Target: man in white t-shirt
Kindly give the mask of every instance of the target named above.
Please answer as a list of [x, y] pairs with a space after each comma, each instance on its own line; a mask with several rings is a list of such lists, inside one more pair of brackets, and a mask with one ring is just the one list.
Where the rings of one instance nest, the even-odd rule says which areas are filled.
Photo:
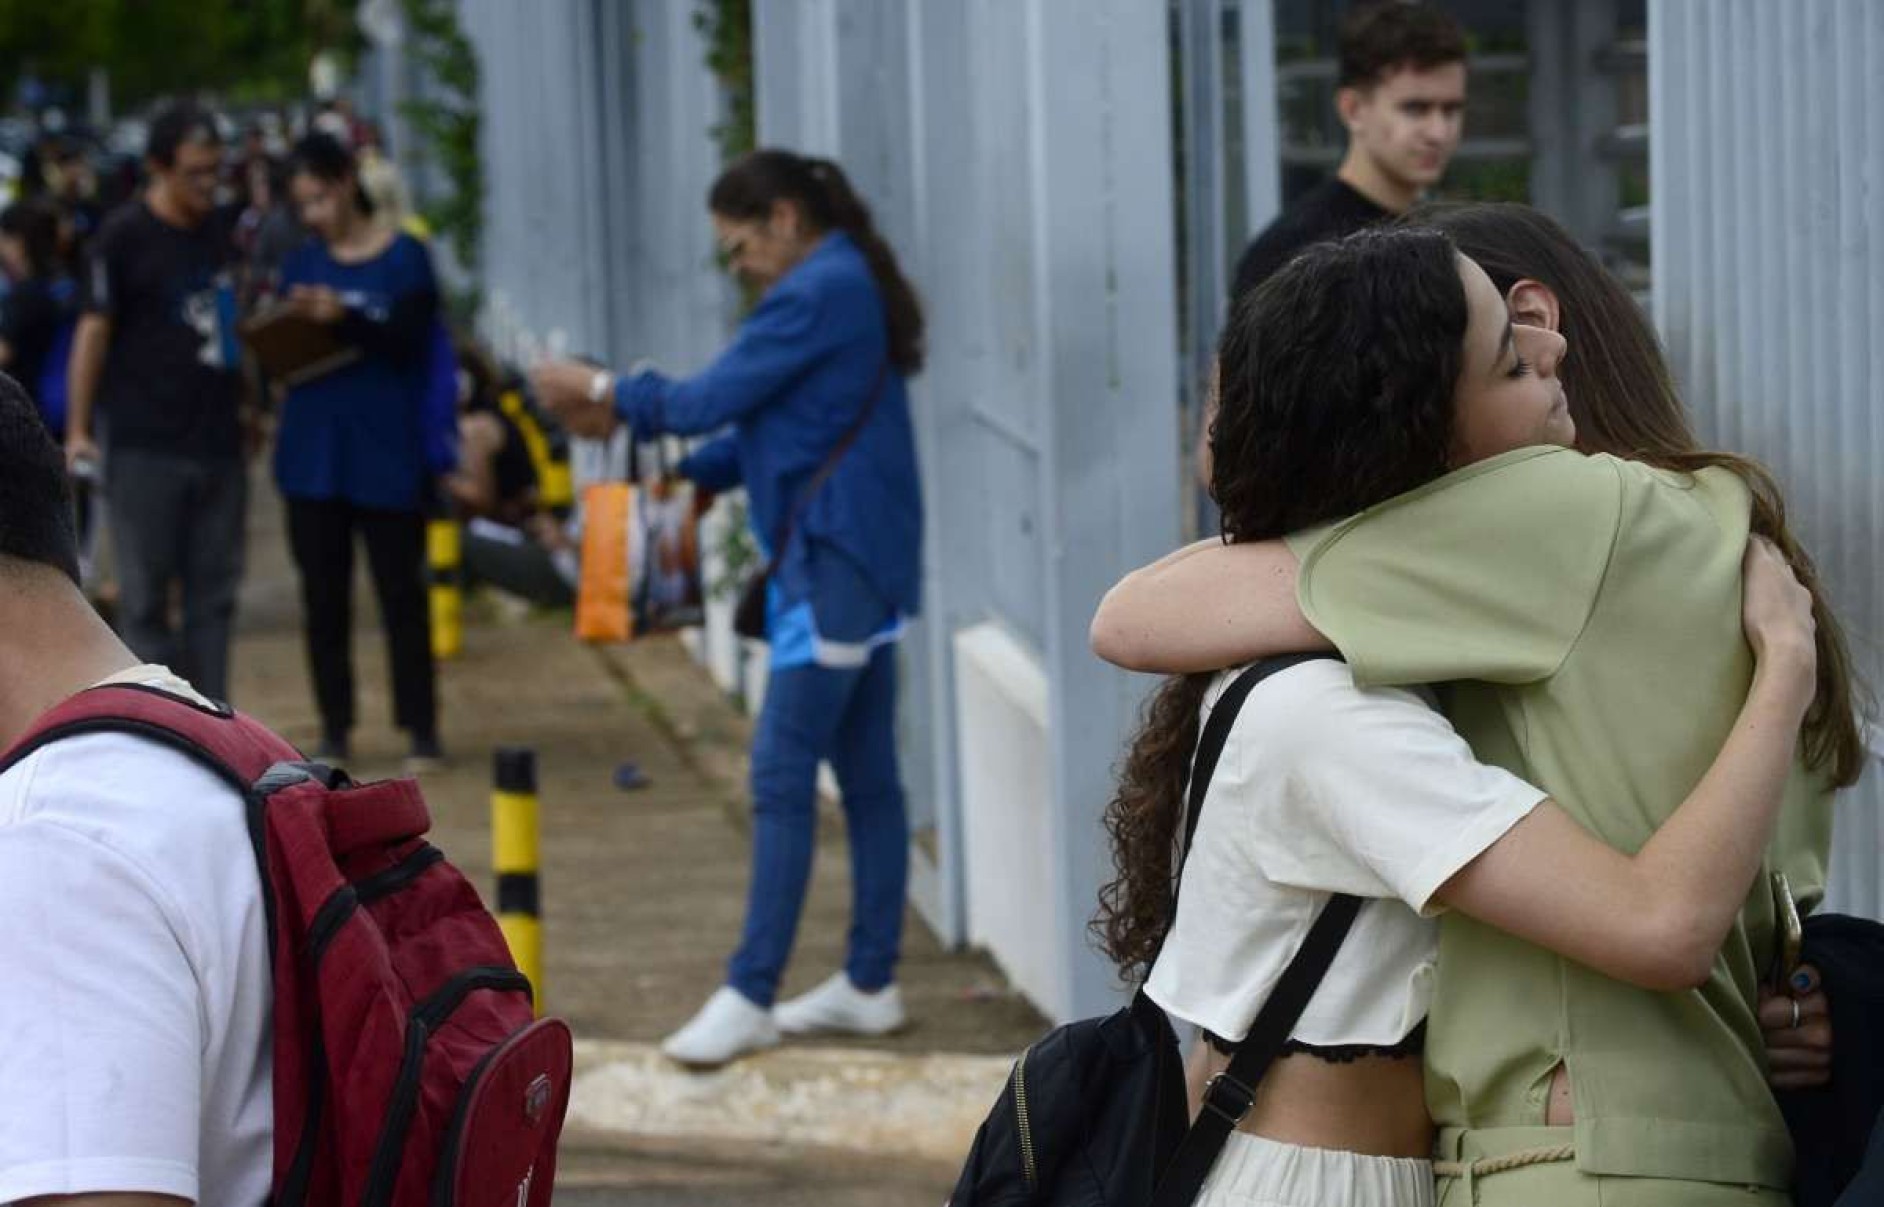
[[[0, 1203], [170, 1207], [180, 1203], [258, 1206], [269, 1194], [272, 1154], [270, 979], [264, 906], [241, 798], [214, 774], [166, 747], [127, 735], [97, 733], [53, 742], [0, 774]], [[105, 682], [142, 684], [202, 703], [201, 697], [162, 667], [142, 665], [98, 618], [81, 594], [63, 461], [17, 383], [0, 374], [0, 752], [13, 745], [43, 713], [79, 691]]]

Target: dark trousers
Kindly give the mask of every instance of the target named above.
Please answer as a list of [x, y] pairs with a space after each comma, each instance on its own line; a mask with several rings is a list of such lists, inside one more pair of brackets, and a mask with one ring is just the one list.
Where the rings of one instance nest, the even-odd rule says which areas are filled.
[[[110, 453], [104, 490], [120, 585], [120, 632], [139, 659], [169, 666], [209, 698], [227, 700], [229, 652], [242, 564], [246, 507], [246, 467], [239, 458], [206, 459], [126, 448]], [[180, 593], [183, 619], [180, 634], [172, 622], [173, 590]]]
[[568, 607], [575, 602], [576, 590], [562, 577], [550, 552], [521, 531], [511, 529], [515, 540], [489, 535], [467, 526], [462, 543], [463, 566], [467, 588], [484, 583], [531, 602], [550, 607]]
[[437, 737], [437, 707], [427, 584], [425, 577], [425, 519], [420, 513], [363, 509], [343, 500], [287, 500], [289, 544], [300, 575], [308, 658], [325, 734], [342, 738], [356, 720], [350, 644], [354, 538], [356, 531], [363, 540], [389, 650], [395, 724], [420, 739]]

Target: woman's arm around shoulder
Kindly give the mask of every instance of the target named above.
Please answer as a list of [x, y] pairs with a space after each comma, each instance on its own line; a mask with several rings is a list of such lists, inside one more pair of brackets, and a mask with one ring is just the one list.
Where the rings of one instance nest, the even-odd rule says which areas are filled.
[[1270, 655], [1328, 649], [1332, 644], [1306, 620], [1296, 598], [1299, 561], [1286, 544], [1280, 540], [1231, 544], [1212, 538], [1191, 544], [1126, 576], [1105, 595], [1092, 621], [1088, 638], [1095, 655], [1127, 670], [1161, 673], [1184, 673], [1220, 669]]

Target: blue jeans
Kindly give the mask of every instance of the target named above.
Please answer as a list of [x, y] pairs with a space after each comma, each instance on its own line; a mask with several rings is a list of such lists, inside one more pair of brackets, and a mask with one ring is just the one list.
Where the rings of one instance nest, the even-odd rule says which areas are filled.
[[891, 983], [899, 953], [908, 871], [908, 822], [895, 754], [894, 715], [896, 682], [894, 645], [877, 649], [864, 667], [842, 669], [803, 665], [772, 671], [755, 739], [751, 783], [754, 806], [752, 877], [742, 942], [729, 963], [727, 983], [753, 1003], [770, 1008], [793, 944], [812, 867], [816, 818], [816, 775], [820, 760], [831, 762], [841, 791], [851, 861], [853, 900], [845, 971], [858, 989], [872, 992]]

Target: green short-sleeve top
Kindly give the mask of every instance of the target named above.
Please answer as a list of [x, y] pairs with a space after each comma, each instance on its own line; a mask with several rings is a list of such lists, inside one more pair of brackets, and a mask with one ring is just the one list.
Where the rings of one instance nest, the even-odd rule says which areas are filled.
[[[1562, 449], [1526, 448], [1472, 466], [1348, 520], [1291, 538], [1302, 563], [1299, 599], [1310, 620], [1340, 648], [1361, 684], [1444, 683], [1448, 713], [1479, 756], [1541, 786], [1583, 825], [1618, 850], [1635, 852], [1703, 777], [1732, 728], [1750, 685], [1753, 663], [1741, 626], [1741, 564], [1748, 533], [1749, 493], [1734, 473], [1709, 468], [1691, 476]], [[1543, 1124], [1550, 1073], [1563, 1060], [1573, 1077], [1577, 1164], [1588, 1173], [1788, 1186], [1793, 1149], [1770, 1092], [1754, 1001], [1774, 943], [1773, 903], [1762, 876], [1701, 989], [1671, 994], [1637, 989], [1453, 912], [1444, 917], [1427, 1052], [1428, 1103], [1440, 1125], [1475, 1128]], [[1799, 768], [1791, 779], [1768, 865], [1785, 871], [1801, 897], [1821, 896], [1831, 828], [1830, 794], [1823, 778]]]

